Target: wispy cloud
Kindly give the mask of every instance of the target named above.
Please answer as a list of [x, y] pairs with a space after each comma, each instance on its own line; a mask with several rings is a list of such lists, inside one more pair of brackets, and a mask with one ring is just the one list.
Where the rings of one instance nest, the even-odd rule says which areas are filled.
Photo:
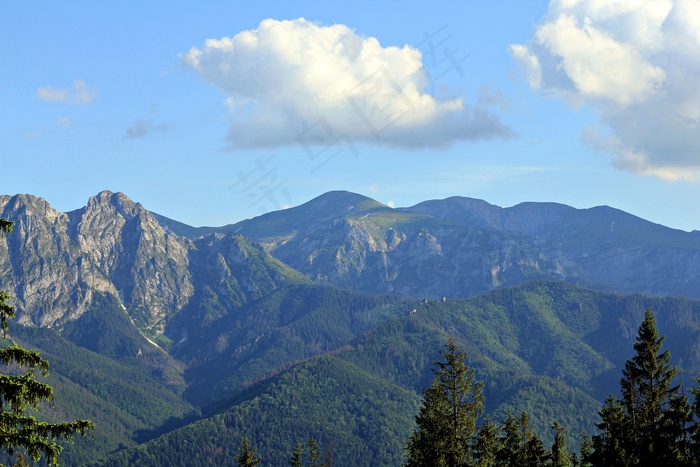
[[559, 96], [575, 106], [587, 103], [600, 111], [602, 126], [584, 129], [581, 139], [596, 149], [614, 155], [613, 166], [636, 174], [653, 175], [669, 180], [700, 180], [700, 87], [696, 86], [700, 79], [700, 2], [696, 0], [662, 0], [651, 2], [627, 1], [603, 2], [595, 0], [554, 1], [528, 43], [511, 45], [511, 54], [521, 65], [531, 88], [542, 93]]
[[141, 138], [153, 133], [159, 133], [164, 134], [172, 129], [171, 125], [153, 123], [153, 119], [158, 109], [158, 104], [152, 104], [150, 110], [148, 118], [140, 118], [134, 121], [134, 123], [125, 131], [124, 138], [127, 139], [136, 139]]
[[302, 18], [288, 21], [263, 20], [256, 29], [241, 32], [232, 37], [206, 40], [204, 46], [180, 54], [180, 58], [207, 81], [216, 85], [225, 94], [232, 113], [227, 139], [232, 148], [262, 148], [296, 144], [305, 130], [316, 125], [327, 133], [315, 141], [306, 139], [306, 144], [323, 144], [325, 139], [346, 136], [354, 141], [411, 148], [434, 147], [449, 147], [457, 142], [510, 137], [514, 134], [495, 114], [485, 108], [467, 105], [460, 97], [438, 100], [426, 92], [428, 77], [419, 51], [407, 45], [403, 47], [383, 47], [376, 38], [361, 36], [345, 25], [320, 26]]
[[171, 128], [167, 125], [163, 124], [153, 124], [150, 120], [138, 119], [125, 132], [124, 138], [129, 139], [135, 139], [144, 137], [151, 133], [165, 133]]
[[51, 86], [42, 87], [37, 89], [36, 96], [39, 99], [46, 102], [82, 105], [90, 104], [97, 96], [97, 92], [96, 88], [89, 86], [82, 80], [75, 80], [71, 87], [65, 87], [59, 88]]

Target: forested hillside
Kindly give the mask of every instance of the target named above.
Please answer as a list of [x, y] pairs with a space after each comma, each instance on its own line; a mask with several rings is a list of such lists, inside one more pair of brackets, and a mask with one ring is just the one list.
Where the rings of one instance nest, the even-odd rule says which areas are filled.
[[[1, 197], [0, 210], [16, 218], [16, 231], [0, 241], [0, 287], [7, 290], [19, 314], [7, 340], [38, 351], [52, 364], [48, 381], [56, 390], [56, 406], [39, 409], [53, 419], [90, 418], [97, 424], [94, 441], [83, 437], [67, 447], [61, 458], [67, 465], [219, 465], [233, 463], [245, 437], [267, 465], [283, 465], [297, 445], [313, 438], [324, 453], [330, 446], [334, 465], [401, 465], [424, 388], [430, 385], [434, 360], [450, 338], [467, 353], [467, 362], [483, 386], [485, 412], [496, 424], [524, 411], [529, 415], [528, 426], [547, 447], [555, 441], [554, 421], [568, 429], [570, 445], [579, 447], [582, 432], [596, 434], [599, 411], [609, 393], [619, 394], [620, 372], [632, 354], [636, 332], [647, 308], [652, 309], [685, 388], [700, 371], [700, 300], [663, 293], [694, 290], [696, 253], [700, 248], [695, 238], [607, 209], [583, 213], [563, 206], [526, 205], [506, 211], [481, 203], [450, 199], [398, 211], [358, 195], [335, 192], [293, 209], [222, 228], [194, 229], [153, 214], [122, 195], [103, 192], [83, 209], [64, 215], [37, 197]], [[611, 259], [604, 274], [633, 276], [635, 261], [659, 276], [642, 294], [617, 290], [637, 290], [634, 281], [614, 283], [592, 273], [599, 254]], [[522, 223], [533, 211], [542, 217], [528, 226]], [[673, 274], [681, 274], [689, 280], [681, 285]]]
[[[528, 412], [531, 428], [548, 447], [554, 441], [553, 421], [569, 428], [569, 444], [578, 447], [581, 432], [596, 433], [597, 414], [607, 393], [616, 392], [622, 365], [632, 354], [635, 334], [647, 306], [658, 310], [659, 327], [665, 334], [675, 362], [682, 362], [688, 373], [698, 366], [697, 349], [686, 345], [700, 340], [699, 302], [689, 299], [609, 294], [553, 282], [537, 282], [461, 301], [394, 300], [384, 304], [376, 317], [385, 316], [385, 320], [346, 342], [323, 340], [323, 336], [344, 335], [344, 324], [335, 319], [318, 324], [326, 332], [313, 338], [314, 345], [327, 344], [333, 356], [280, 364], [281, 373], [270, 376], [260, 375], [255, 383], [231, 392], [231, 396], [208, 408], [204, 419], [108, 460], [107, 465], [120, 465], [137, 460], [145, 465], [168, 465], [160, 460], [178, 463], [190, 458], [231, 460], [237, 454], [241, 440], [246, 436], [267, 465], [280, 465], [290, 454], [296, 444], [313, 436], [323, 448], [329, 440], [334, 451], [334, 465], [399, 465], [402, 442], [393, 445], [377, 433], [389, 432], [392, 439], [405, 440], [410, 432], [422, 388], [430, 384], [432, 362], [450, 336], [467, 350], [469, 365], [475, 369], [477, 379], [484, 383], [485, 409], [494, 421], [505, 420], [508, 412]], [[309, 413], [308, 423], [299, 425], [300, 413]], [[180, 458], [176, 446], [189, 446]], [[376, 452], [384, 453], [380, 464]], [[313, 330], [313, 320], [304, 327]], [[391, 415], [383, 410], [393, 406]], [[194, 377], [197, 382], [204, 372]]]

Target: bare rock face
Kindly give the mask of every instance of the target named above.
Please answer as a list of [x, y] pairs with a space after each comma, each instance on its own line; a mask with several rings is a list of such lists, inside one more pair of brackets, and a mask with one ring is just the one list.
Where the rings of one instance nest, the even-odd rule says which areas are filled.
[[[12, 296], [21, 324], [61, 329], [64, 324], [77, 319], [92, 306], [94, 292], [108, 293], [116, 297], [131, 320], [141, 331], [152, 336], [163, 333], [169, 320], [180, 313], [192, 312], [193, 316], [183, 318], [183, 322], [191, 322], [202, 309], [206, 311], [200, 318], [213, 319], [249, 301], [269, 293], [289, 282], [306, 282], [305, 278], [238, 234], [212, 234], [196, 240], [185, 238], [162, 226], [153, 214], [123, 194], [105, 191], [91, 198], [84, 208], [68, 213], [57, 212], [43, 199], [28, 195], [0, 196], [0, 216], [16, 223], [12, 234], [0, 239], [0, 288]], [[216, 305], [195, 303], [200, 300], [214, 300]]]
[[90, 199], [86, 208], [71, 214], [73, 225], [72, 238], [82, 251], [113, 283], [123, 304], [136, 324], [157, 333], [162, 332], [165, 317], [183, 307], [194, 291], [188, 266], [188, 251], [192, 243], [163, 229], [150, 212], [121, 193], [113, 193], [105, 191]]
[[70, 220], [67, 214], [56, 211], [43, 199], [27, 195], [0, 198], [0, 210], [3, 218], [15, 221], [13, 233], [0, 241], [1, 285], [16, 301], [13, 305], [20, 310], [19, 320], [21, 324], [55, 327], [68, 320], [77, 319], [89, 307], [94, 290], [117, 293], [107, 277], [90, 261], [84, 257], [79, 246], [72, 241], [68, 234]]
[[476, 229], [455, 225], [436, 225], [428, 219], [408, 222], [398, 221], [387, 224], [384, 212], [368, 216], [333, 220], [313, 231], [298, 233], [293, 239], [271, 245], [271, 251], [274, 256], [319, 283], [372, 293], [394, 292], [404, 295], [430, 298], [449, 297], [464, 297], [487, 291], [502, 285], [514, 284], [538, 277], [561, 277], [559, 271], [563, 268], [556, 260], [545, 256], [529, 241], [492, 230]]
[[123, 195], [104, 192], [90, 199], [87, 207], [69, 214], [57, 212], [43, 199], [27, 195], [2, 198], [2, 217], [15, 222], [13, 233], [3, 240], [0, 249], [0, 262], [2, 266], [2, 285], [17, 301], [20, 323], [40, 326], [59, 327], [63, 323], [77, 318], [89, 308], [93, 291], [107, 292], [119, 297], [132, 318], [139, 326], [157, 333], [163, 326], [162, 321], [167, 314], [182, 307], [192, 292], [187, 265], [188, 242], [164, 231], [149, 212]]
[[0, 196], [0, 216], [15, 222], [14, 233], [0, 240], [0, 288], [13, 295], [21, 323], [61, 329], [62, 325], [81, 316], [91, 305], [95, 291], [117, 296], [127, 314], [140, 329], [152, 335], [162, 334], [173, 317], [178, 316], [178, 333], [194, 322], [209, 322], [290, 282], [309, 281], [369, 293], [391, 292], [420, 298], [461, 298], [539, 278], [563, 280], [583, 285], [626, 291], [700, 297], [700, 233], [683, 232], [656, 225], [609, 207], [581, 210], [553, 203], [528, 203], [504, 209], [479, 200], [460, 198], [425, 202], [411, 208], [393, 209], [360, 195], [344, 192], [332, 192], [295, 208], [271, 213], [227, 227], [198, 229], [157, 216], [124, 195], [105, 191], [90, 199], [83, 209], [61, 214], [42, 199], [28, 195]]

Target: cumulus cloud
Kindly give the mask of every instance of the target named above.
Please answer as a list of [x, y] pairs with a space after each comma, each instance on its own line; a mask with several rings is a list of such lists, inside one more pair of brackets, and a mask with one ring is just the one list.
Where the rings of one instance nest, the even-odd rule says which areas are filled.
[[91, 103], [97, 96], [96, 88], [88, 86], [83, 80], [75, 80], [71, 87], [56, 88], [51, 86], [48, 86], [37, 89], [36, 96], [37, 98], [46, 102], [55, 103], [78, 104], [83, 105]]
[[574, 105], [588, 104], [599, 110], [602, 122], [598, 127], [584, 129], [581, 139], [596, 149], [613, 155], [613, 166], [638, 174], [653, 175], [670, 180], [700, 180], [700, 86], [700, 0], [656, 0], [652, 2], [637, 0], [553, 0], [544, 18], [536, 27], [529, 43], [510, 45], [511, 54], [520, 65], [531, 88], [545, 94], [554, 94]]
[[[305, 145], [326, 145], [343, 138], [355, 141], [415, 148], [426, 147], [448, 147], [456, 142], [511, 137], [513, 132], [495, 115], [484, 108], [466, 105], [461, 98], [438, 100], [425, 92], [428, 82], [420, 51], [411, 47], [382, 47], [376, 38], [359, 36], [345, 25], [320, 26], [302, 18], [288, 21], [263, 20], [256, 29], [240, 32], [234, 36], [207, 40], [203, 47], [180, 54], [180, 59], [208, 82], [217, 86], [225, 95], [232, 114], [227, 140], [233, 148], [258, 148], [298, 144], [302, 138]], [[306, 138], [308, 128], [322, 129], [324, 134]]]

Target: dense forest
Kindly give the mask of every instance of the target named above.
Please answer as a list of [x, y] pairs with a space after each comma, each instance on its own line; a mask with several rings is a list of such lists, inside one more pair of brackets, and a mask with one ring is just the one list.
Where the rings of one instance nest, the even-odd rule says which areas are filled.
[[[415, 428], [424, 388], [431, 387], [435, 358], [451, 338], [468, 355], [467, 362], [481, 386], [483, 408], [476, 432], [491, 425], [497, 439], [506, 439], [506, 427], [515, 423], [521, 436], [536, 434], [545, 455], [565, 432], [567, 445], [581, 458], [580, 448], [599, 433], [601, 407], [610, 393], [617, 395], [613, 410], [622, 399], [619, 379], [627, 361], [633, 358], [637, 326], [644, 321], [645, 306], [655, 309], [658, 327], [668, 336], [663, 345], [670, 350], [686, 392], [692, 385], [688, 375], [696, 375], [699, 304], [696, 300], [602, 293], [555, 282], [539, 281], [466, 300], [407, 300], [392, 296], [368, 296], [320, 286], [290, 286], [207, 325], [193, 341], [170, 352], [182, 354], [179, 361], [120, 328], [130, 329], [111, 300], [103, 300], [104, 309], [88, 314], [69, 328], [81, 347], [50, 329], [10, 325], [9, 338], [20, 345], [37, 350], [51, 363], [51, 373], [45, 380], [56, 389], [56, 405], [40, 408], [49, 419], [86, 418], [96, 422], [95, 438], [85, 437], [65, 446], [61, 460], [68, 465], [115, 465], [234, 464], [244, 437], [263, 460], [261, 465], [285, 465], [299, 443], [308, 461], [308, 439], [317, 441], [321, 454], [331, 448], [334, 465], [401, 465], [406, 459], [406, 443]], [[88, 323], [96, 330], [91, 342], [79, 330]], [[115, 453], [99, 462], [99, 456]]]
[[555, 436], [551, 449], [546, 449], [536, 433], [529, 426], [530, 415], [523, 411], [517, 417], [510, 413], [500, 424], [494, 425], [488, 416], [476, 427], [483, 410], [482, 383], [475, 382], [475, 372], [466, 365], [466, 352], [459, 349], [451, 338], [440, 353], [443, 359], [435, 362], [434, 377], [429, 387], [425, 389], [420, 411], [416, 418], [417, 427], [407, 442], [407, 466], [505, 466], [694, 466], [700, 463], [700, 391], [697, 385], [689, 391], [696, 397], [692, 407], [675, 378], [678, 369], [670, 363], [670, 352], [661, 349], [665, 337], [659, 337], [654, 314], [648, 309], [640, 326], [634, 345], [635, 355], [625, 363], [620, 384], [621, 398], [609, 395], [599, 412], [600, 422], [596, 424], [599, 431], [591, 438], [586, 434], [578, 455], [567, 447], [566, 428], [554, 420], [552, 426]]

